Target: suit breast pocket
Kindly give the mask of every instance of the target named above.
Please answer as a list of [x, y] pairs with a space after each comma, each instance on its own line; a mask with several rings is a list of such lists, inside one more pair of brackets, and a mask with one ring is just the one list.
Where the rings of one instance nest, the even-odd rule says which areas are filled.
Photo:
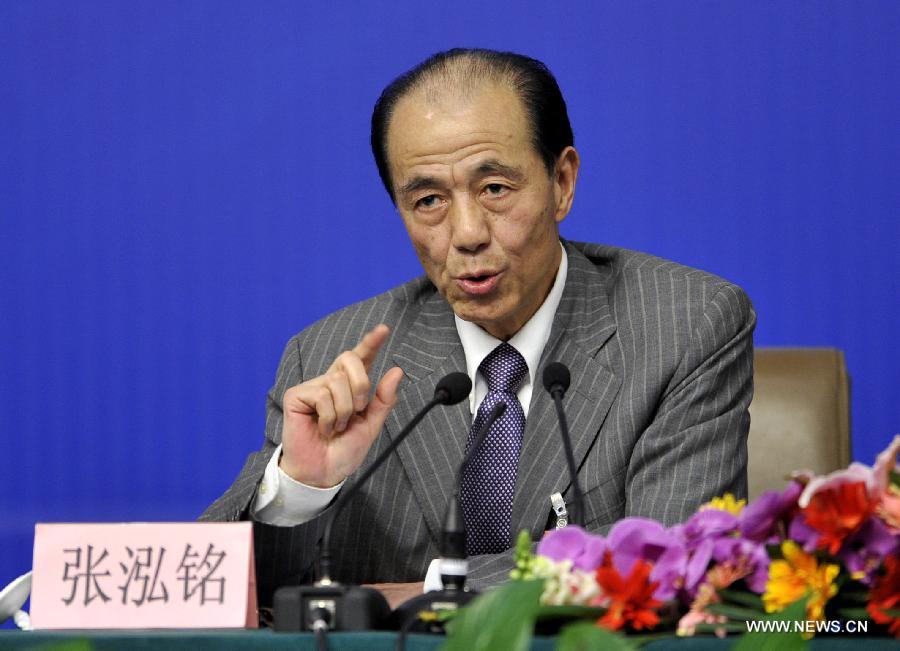
[[611, 525], [624, 516], [625, 496], [624, 480], [627, 469], [623, 469], [584, 493], [585, 507], [585, 529], [591, 531], [598, 531], [605, 534]]

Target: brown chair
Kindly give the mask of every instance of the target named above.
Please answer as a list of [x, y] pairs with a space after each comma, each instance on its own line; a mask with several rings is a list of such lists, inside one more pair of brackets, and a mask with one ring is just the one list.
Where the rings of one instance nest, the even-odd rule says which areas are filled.
[[831, 348], [760, 348], [755, 351], [754, 368], [754, 397], [750, 406], [751, 423], [748, 442], [749, 454], [748, 464], [749, 496], [751, 500], [767, 489], [783, 489], [790, 471], [805, 469], [821, 474], [845, 467], [850, 463], [849, 383], [843, 351]]

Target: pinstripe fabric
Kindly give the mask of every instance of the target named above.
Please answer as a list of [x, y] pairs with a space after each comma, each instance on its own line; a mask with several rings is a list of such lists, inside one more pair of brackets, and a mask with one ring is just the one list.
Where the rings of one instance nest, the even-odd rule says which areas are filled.
[[[536, 377], [548, 362], [558, 360], [569, 366], [573, 380], [565, 401], [582, 488], [586, 498], [586, 527], [600, 532], [625, 515], [640, 515], [671, 523], [683, 520], [702, 502], [725, 491], [746, 494], [746, 436], [749, 425], [748, 407], [752, 394], [752, 332], [757, 318], [743, 290], [715, 276], [644, 254], [606, 246], [566, 242], [570, 273]], [[392, 335], [372, 369], [377, 378], [395, 363], [405, 370], [398, 403], [363, 465], [367, 464], [432, 395], [435, 382], [450, 371], [465, 370], [465, 361], [449, 306], [424, 277], [379, 296], [336, 312], [303, 331], [288, 343], [267, 402], [266, 438], [262, 450], [251, 455], [234, 484], [200, 518], [224, 521], [244, 517], [281, 432], [281, 396], [289, 386], [323, 373], [339, 353], [354, 346], [363, 333], [381, 321], [392, 327]], [[472, 419], [465, 402], [433, 410], [357, 497], [335, 525], [336, 578], [354, 582], [422, 580], [429, 561], [437, 555], [440, 524]], [[512, 512], [513, 530], [527, 529], [538, 539], [548, 522], [550, 493], [568, 490], [566, 465], [552, 401], [543, 391], [534, 391], [527, 421]], [[323, 516], [291, 529], [255, 523], [257, 567], [261, 603], [268, 603], [274, 585], [310, 579]], [[471, 560], [471, 584], [482, 589], [504, 579], [511, 566], [508, 554], [478, 556]]]

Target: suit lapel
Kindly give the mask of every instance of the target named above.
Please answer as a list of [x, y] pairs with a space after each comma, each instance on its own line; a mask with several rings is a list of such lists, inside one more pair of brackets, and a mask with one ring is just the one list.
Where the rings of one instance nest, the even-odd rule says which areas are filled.
[[606, 292], [611, 283], [607, 269], [597, 267], [572, 246], [566, 244], [569, 263], [565, 290], [554, 320], [550, 336], [537, 370], [519, 467], [512, 515], [513, 536], [522, 528], [528, 529], [534, 537], [539, 537], [544, 529], [550, 509], [549, 496], [556, 491], [564, 492], [569, 488], [570, 482], [554, 404], [542, 385], [543, 368], [551, 361], [560, 361], [570, 369], [571, 384], [563, 403], [568, 418], [576, 465], [580, 465], [595, 442], [601, 427], [621, 385], [621, 379], [599, 360], [597, 354], [615, 332], [616, 326], [609, 307]]
[[[417, 317], [393, 352], [393, 362], [404, 370], [406, 377], [402, 380], [398, 405], [390, 412], [384, 430], [392, 439], [433, 396], [436, 382], [447, 373], [466, 370], [465, 358], [455, 325], [452, 310], [436, 291], [433, 296], [426, 299]], [[399, 447], [397, 452], [412, 485], [414, 495], [425, 517], [426, 523], [434, 539], [439, 538], [446, 505], [456, 479], [456, 469], [461, 461], [471, 420], [468, 401], [464, 400], [455, 406], [436, 406]]]

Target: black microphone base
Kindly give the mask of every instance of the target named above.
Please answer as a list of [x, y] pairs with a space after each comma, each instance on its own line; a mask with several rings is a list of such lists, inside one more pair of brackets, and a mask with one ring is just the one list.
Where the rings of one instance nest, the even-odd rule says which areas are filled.
[[478, 596], [478, 592], [458, 590], [441, 590], [426, 593], [417, 596], [405, 602], [392, 612], [388, 620], [388, 627], [392, 630], [405, 629], [411, 632], [443, 633], [443, 623], [435, 621], [425, 621], [419, 620], [419, 614], [423, 612], [434, 612], [460, 609]]
[[355, 631], [385, 629], [390, 613], [390, 608], [384, 596], [376, 589], [359, 586], [348, 586], [336, 584], [321, 586], [283, 586], [274, 593], [274, 630], [284, 632], [311, 631], [316, 618], [323, 610], [330, 614], [329, 629], [339, 631]]

